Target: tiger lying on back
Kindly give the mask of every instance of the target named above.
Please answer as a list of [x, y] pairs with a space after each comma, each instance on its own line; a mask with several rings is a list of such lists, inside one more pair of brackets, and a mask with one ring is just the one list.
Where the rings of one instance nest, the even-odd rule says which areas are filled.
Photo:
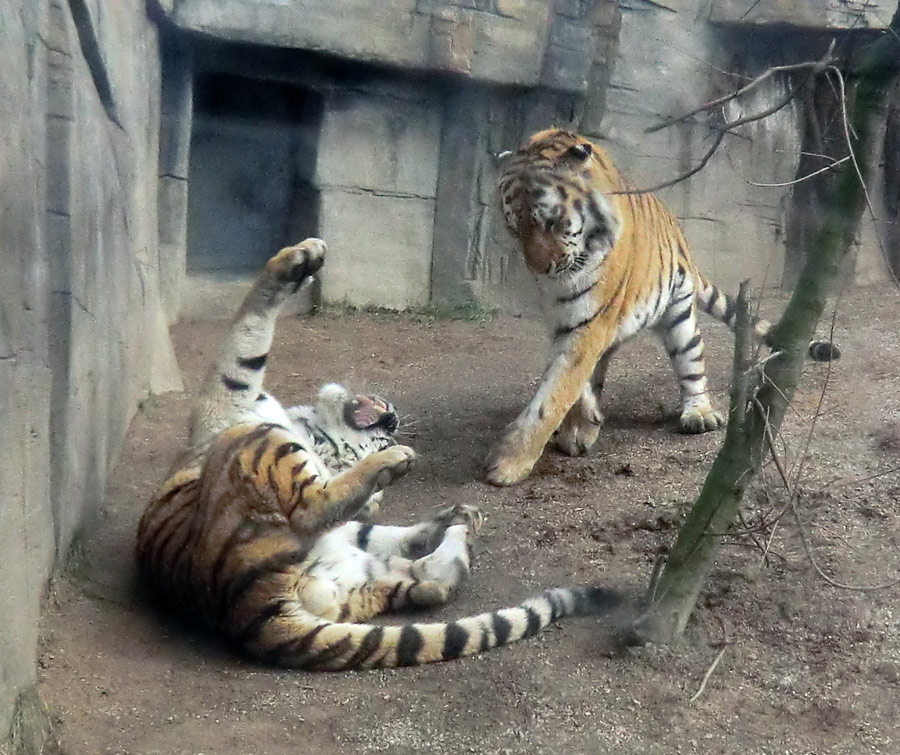
[[[525, 262], [537, 281], [552, 339], [552, 356], [535, 395], [488, 457], [488, 482], [509, 486], [527, 477], [554, 431], [558, 447], [570, 456], [584, 453], [595, 443], [602, 421], [599, 400], [609, 360], [618, 346], [644, 329], [654, 328], [667, 349], [681, 388], [680, 430], [699, 434], [724, 425], [723, 416], [712, 407], [707, 389], [703, 356], [704, 348], [695, 318], [697, 306], [733, 328], [735, 304], [698, 271], [676, 219], [658, 198], [650, 194], [615, 193], [631, 189], [603, 150], [570, 130], [551, 129], [534, 134], [518, 151], [507, 156], [498, 182], [506, 225], [522, 246]], [[811, 358], [824, 361], [838, 357], [837, 348], [828, 342], [810, 343]], [[754, 322], [755, 335], [765, 342], [772, 326], [762, 319]]]
[[451, 622], [392, 626], [359, 624], [378, 614], [409, 607], [432, 606], [446, 602], [469, 572], [468, 536], [482, 521], [475, 507], [455, 505], [414, 526], [377, 526], [352, 520], [389, 483], [407, 471], [415, 454], [394, 441], [398, 418], [390, 403], [373, 396], [355, 396], [334, 383], [321, 389], [315, 406], [285, 409], [261, 389], [277, 313], [286, 296], [320, 268], [325, 252], [324, 241], [310, 239], [281, 251], [269, 261], [243, 303], [192, 412], [188, 450], [159, 489], [141, 519], [137, 539], [137, 560], [143, 581], [171, 606], [199, 619], [259, 660], [287, 666], [329, 670], [410, 665], [461, 657], [531, 636], [563, 616], [608, 611], [621, 601], [615, 593], [595, 588], [553, 589], [520, 605]]

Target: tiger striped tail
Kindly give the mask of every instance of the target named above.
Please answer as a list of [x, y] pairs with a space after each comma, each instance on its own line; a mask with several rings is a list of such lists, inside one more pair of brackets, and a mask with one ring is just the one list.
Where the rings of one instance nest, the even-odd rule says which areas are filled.
[[595, 587], [553, 588], [514, 607], [488, 612], [447, 623], [413, 623], [402, 625], [378, 625], [331, 622], [283, 604], [256, 627], [255, 637], [241, 637], [243, 648], [258, 659], [284, 666], [316, 670], [347, 670], [410, 666], [450, 660], [479, 653], [537, 635], [551, 624], [565, 617], [607, 614], [624, 604], [624, 598], [616, 591]]
[[[697, 297], [699, 308], [722, 322], [733, 330], [735, 325], [736, 303], [734, 299], [723, 292], [701, 274], [697, 291]], [[808, 345], [808, 355], [813, 361], [822, 362], [835, 361], [840, 358], [841, 352], [838, 345], [828, 340], [813, 339]], [[767, 319], [752, 317], [751, 322], [755, 336], [767, 346], [772, 347], [771, 338], [773, 326]]]

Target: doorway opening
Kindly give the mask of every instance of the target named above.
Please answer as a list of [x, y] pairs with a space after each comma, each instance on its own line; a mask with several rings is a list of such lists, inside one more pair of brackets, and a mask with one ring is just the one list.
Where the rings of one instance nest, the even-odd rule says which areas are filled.
[[258, 269], [277, 249], [316, 234], [318, 226], [318, 191], [313, 182], [323, 104], [319, 94], [307, 88], [280, 82], [251, 79], [229, 74], [209, 73], [200, 75], [195, 84], [192, 135], [190, 152], [187, 245], [187, 268], [189, 272], [244, 272]]

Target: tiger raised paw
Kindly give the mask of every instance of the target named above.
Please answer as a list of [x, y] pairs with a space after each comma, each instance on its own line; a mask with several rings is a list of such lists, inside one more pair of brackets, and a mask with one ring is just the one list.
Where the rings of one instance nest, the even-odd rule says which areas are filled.
[[381, 613], [445, 603], [454, 595], [470, 570], [469, 540], [483, 522], [478, 508], [458, 503], [413, 526], [385, 526], [357, 520], [375, 504], [383, 489], [408, 472], [415, 457], [412, 449], [394, 442], [400, 421], [391, 403], [377, 396], [357, 395], [334, 383], [321, 387], [314, 405], [285, 408], [262, 388], [278, 310], [285, 299], [319, 269], [325, 257], [325, 242], [310, 239], [281, 251], [268, 262], [242, 304], [192, 410], [188, 449], [146, 507], [137, 532], [137, 559], [143, 582], [169, 606], [197, 619], [257, 659], [284, 666], [332, 670], [400, 666], [445, 660], [490, 649], [534, 634], [564, 616], [610, 611], [622, 602], [617, 593], [599, 588], [557, 588], [516, 606], [447, 623], [410, 623], [392, 627], [362, 623]]
[[[550, 129], [532, 135], [518, 151], [505, 154], [498, 186], [506, 225], [520, 243], [526, 264], [537, 281], [552, 339], [552, 355], [534, 397], [487, 456], [487, 481], [497, 485], [512, 485], [527, 477], [554, 432], [559, 449], [570, 456], [586, 453], [596, 441], [603, 420], [598, 407], [609, 360], [616, 348], [639, 332], [653, 328], [664, 344], [681, 387], [680, 430], [698, 434], [724, 426], [724, 417], [712, 406], [707, 388], [702, 341], [695, 318], [698, 307], [733, 328], [736, 304], [698, 272], [676, 218], [652, 193], [627, 193], [633, 189], [601, 148], [570, 130]], [[828, 341], [813, 341], [809, 346], [810, 357], [821, 362], [837, 358], [840, 352]], [[772, 327], [766, 320], [756, 319], [752, 324], [757, 338], [768, 343]]]

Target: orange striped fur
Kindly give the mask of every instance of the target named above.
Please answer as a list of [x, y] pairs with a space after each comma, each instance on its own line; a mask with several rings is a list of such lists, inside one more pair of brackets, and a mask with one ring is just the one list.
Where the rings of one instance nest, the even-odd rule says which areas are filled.
[[608, 611], [621, 602], [616, 593], [598, 588], [554, 588], [519, 605], [446, 623], [412, 623], [390, 626], [363, 623], [376, 615], [405, 608], [434, 606], [450, 599], [469, 572], [469, 537], [482, 524], [479, 510], [463, 504], [448, 507], [410, 527], [378, 525], [356, 520], [383, 488], [410, 469], [413, 450], [393, 443], [398, 421], [392, 405], [376, 396], [354, 395], [334, 383], [321, 388], [315, 406], [284, 408], [262, 388], [278, 308], [286, 297], [322, 266], [325, 243], [311, 238], [272, 257], [247, 295], [200, 393], [190, 420], [189, 448], [151, 500], [142, 517], [137, 534], [137, 558], [143, 581], [170, 607], [200, 621], [257, 659], [284, 666], [330, 670], [399, 666], [446, 660], [487, 650], [532, 635], [565, 616]]
[[[519, 150], [506, 156], [498, 183], [506, 225], [520, 244], [526, 264], [538, 283], [552, 340], [552, 356], [533, 399], [506, 431], [487, 459], [487, 481], [497, 485], [513, 485], [527, 476], [555, 432], [557, 446], [570, 456], [587, 452], [597, 439], [602, 420], [599, 401], [609, 359], [619, 345], [645, 329], [655, 329], [666, 347], [681, 387], [680, 430], [697, 434], [723, 426], [724, 418], [712, 405], [707, 391], [702, 341], [695, 318], [698, 307], [732, 327], [734, 323], [734, 302], [705, 278], [695, 264], [676, 218], [655, 195], [635, 192], [604, 150], [570, 130], [550, 129], [532, 135]], [[810, 344], [810, 356], [819, 359], [837, 358], [837, 349], [825, 341]], [[772, 327], [766, 320], [754, 321], [755, 334], [765, 342]]]

